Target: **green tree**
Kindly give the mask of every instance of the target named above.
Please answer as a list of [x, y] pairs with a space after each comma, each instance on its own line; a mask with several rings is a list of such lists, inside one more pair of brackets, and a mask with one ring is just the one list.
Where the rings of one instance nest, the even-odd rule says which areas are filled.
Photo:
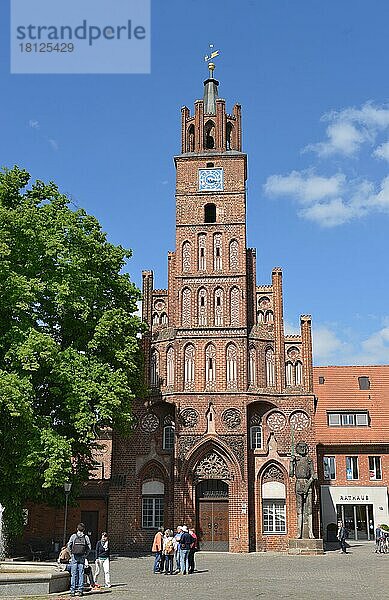
[[12, 533], [20, 530], [23, 504], [28, 499], [39, 501], [52, 499], [66, 480], [80, 481], [86, 478], [93, 464], [92, 453], [99, 428], [110, 426], [124, 432], [131, 430], [131, 400], [143, 392], [141, 355], [137, 338], [142, 330], [141, 320], [135, 313], [140, 293], [123, 269], [131, 254], [129, 250], [109, 243], [98, 221], [81, 209], [71, 210], [69, 199], [59, 191], [55, 184], [38, 181], [28, 187], [30, 176], [26, 171], [15, 168], [0, 172], [0, 501], [4, 507], [7, 527]]

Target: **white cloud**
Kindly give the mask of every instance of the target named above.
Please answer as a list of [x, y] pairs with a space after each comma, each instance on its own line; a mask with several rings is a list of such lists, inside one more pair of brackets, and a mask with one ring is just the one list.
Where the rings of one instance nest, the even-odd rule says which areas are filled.
[[264, 186], [265, 191], [268, 195], [277, 196], [289, 196], [294, 197], [302, 203], [309, 203], [329, 197], [333, 197], [341, 193], [345, 179], [344, 174], [339, 174], [329, 177], [318, 176], [310, 171], [301, 172], [293, 171], [288, 175], [284, 176], [280, 175], [274, 175], [269, 177]]
[[322, 117], [323, 122], [328, 120], [329, 124], [326, 130], [326, 141], [308, 145], [304, 150], [313, 151], [317, 153], [320, 157], [325, 157], [336, 154], [347, 156], [355, 156], [364, 143], [374, 144], [377, 134], [384, 131], [389, 128], [389, 106], [376, 106], [371, 102], [367, 102], [359, 109], [352, 107], [347, 108], [340, 111], [333, 111], [326, 114]]
[[[319, 325], [313, 328], [313, 345], [314, 363], [317, 365], [362, 365], [389, 364], [389, 319], [383, 319], [383, 326], [378, 330], [372, 333], [364, 339], [359, 339], [351, 338], [350, 332], [340, 331], [335, 330], [335, 326]], [[351, 334], [355, 337], [355, 329]]]
[[339, 351], [344, 344], [337, 336], [333, 330], [326, 326], [315, 326], [314, 324], [312, 337], [313, 343], [313, 355], [315, 364], [333, 364], [334, 355], [338, 355]]
[[29, 127], [35, 129], [39, 129], [40, 127], [39, 121], [30, 119], [29, 122]]
[[373, 156], [385, 160], [389, 162], [389, 142], [385, 142], [377, 147], [373, 153]]
[[300, 335], [301, 331], [299, 326], [290, 322], [286, 320], [284, 320], [284, 329], [285, 335]]
[[328, 126], [326, 131], [328, 139], [327, 141], [308, 145], [303, 151], [311, 150], [317, 152], [318, 155], [322, 157], [337, 153], [349, 156], [353, 156], [358, 151], [361, 144], [369, 137], [366, 131], [360, 131], [351, 123], [339, 121]]

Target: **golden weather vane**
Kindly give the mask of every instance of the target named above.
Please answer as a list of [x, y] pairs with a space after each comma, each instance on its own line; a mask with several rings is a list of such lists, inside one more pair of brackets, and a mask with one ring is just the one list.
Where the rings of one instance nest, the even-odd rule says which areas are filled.
[[214, 46], [213, 44], [209, 44], [210, 51], [209, 52], [204, 58], [204, 62], [208, 62], [209, 75], [212, 79], [213, 75], [213, 72], [215, 68], [215, 64], [212, 62], [214, 58], [218, 57], [221, 51], [217, 50], [213, 50]]

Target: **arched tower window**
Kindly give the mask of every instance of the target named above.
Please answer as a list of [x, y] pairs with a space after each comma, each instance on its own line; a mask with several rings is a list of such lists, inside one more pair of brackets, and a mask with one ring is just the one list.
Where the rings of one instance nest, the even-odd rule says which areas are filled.
[[269, 310], [267, 310], [265, 314], [265, 322], [268, 323], [273, 323], [273, 311]]
[[263, 311], [259, 310], [257, 312], [257, 323], [259, 324], [264, 322], [264, 315]]
[[205, 205], [204, 210], [204, 222], [207, 223], [215, 223], [216, 221], [216, 205], [212, 203], [209, 203]]
[[214, 297], [214, 324], [217, 326], [222, 326], [224, 321], [223, 314], [224, 314], [223, 299], [223, 291], [220, 287], [215, 290]]
[[205, 354], [205, 377], [206, 385], [208, 388], [214, 384], [216, 380], [216, 350], [214, 344], [210, 344], [206, 347]]
[[215, 148], [215, 126], [214, 121], [210, 120], [206, 122], [204, 129], [204, 147], [207, 149], [211, 149]]
[[231, 122], [228, 122], [226, 128], [226, 146], [227, 150], [229, 150], [233, 149], [233, 126]]
[[297, 361], [295, 365], [295, 381], [296, 385], [302, 385], [303, 374], [303, 370], [302, 363], [299, 361]]
[[195, 125], [191, 124], [188, 129], [187, 134], [187, 152], [194, 152], [195, 148], [195, 131], [194, 126]]
[[222, 270], [222, 236], [220, 233], [216, 233], [215, 235], [214, 233], [214, 270], [218, 271]]
[[156, 313], [154, 313], [152, 318], [152, 322], [154, 325], [159, 324], [159, 315]]
[[151, 354], [150, 369], [150, 383], [152, 387], [157, 387], [159, 384], [159, 355], [157, 350], [153, 349]]
[[239, 245], [237, 239], [232, 239], [229, 245], [229, 264], [230, 270], [234, 271], [238, 270], [239, 264]]
[[274, 356], [274, 352], [272, 348], [268, 348], [265, 353], [266, 378], [266, 386], [271, 387], [275, 385], [275, 373]]
[[191, 253], [191, 245], [189, 241], [184, 241], [182, 247], [182, 266], [183, 272], [190, 272], [191, 270], [191, 258], [192, 260]]
[[286, 374], [286, 384], [287, 386], [291, 386], [294, 385], [293, 369], [293, 365], [291, 362], [287, 362], [285, 366]]
[[227, 389], [235, 389], [237, 386], [237, 349], [234, 344], [230, 344], [227, 348], [226, 355], [226, 369]]
[[160, 319], [160, 323], [163, 325], [167, 325], [168, 321], [168, 318], [166, 313], [165, 312], [161, 314]]
[[200, 288], [199, 292], [198, 293], [198, 325], [201, 326], [206, 326], [207, 324], [207, 293], [205, 288]]
[[206, 235], [204, 234], [199, 234], [198, 239], [198, 267], [200, 271], [205, 271], [206, 269]]
[[186, 326], [190, 327], [192, 325], [191, 302], [191, 290], [188, 288], [184, 288], [182, 295], [182, 326]]
[[249, 352], [249, 384], [252, 385], [256, 385], [256, 351], [255, 347], [250, 347]]
[[191, 389], [194, 387], [195, 367], [195, 350], [194, 345], [190, 344], [185, 347], [184, 356], [184, 385], [185, 389]]
[[239, 317], [240, 309], [240, 292], [238, 287], [234, 286], [231, 290], [230, 295], [230, 320], [231, 326], [238, 326], [240, 321]]
[[174, 351], [173, 347], [169, 347], [169, 348], [167, 352], [167, 370], [166, 368], [167, 376], [167, 386], [171, 386], [174, 385]]

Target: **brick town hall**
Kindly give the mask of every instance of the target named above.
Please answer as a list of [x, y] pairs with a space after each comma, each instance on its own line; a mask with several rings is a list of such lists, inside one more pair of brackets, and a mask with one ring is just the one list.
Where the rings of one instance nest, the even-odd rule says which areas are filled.
[[280, 268], [273, 269], [270, 285], [259, 285], [256, 280], [256, 251], [246, 245], [246, 198], [247, 156], [242, 150], [241, 107], [236, 103], [231, 114], [226, 113], [225, 100], [218, 97], [218, 82], [214, 77], [211, 63], [210, 77], [204, 81], [204, 100], [195, 100], [194, 115], [184, 106], [181, 118], [181, 154], [175, 157], [176, 175], [176, 251], [168, 253], [168, 289], [155, 289], [152, 271], [143, 271], [143, 319], [150, 327], [143, 339], [149, 397], [134, 403], [135, 429], [130, 440], [113, 438], [112, 483], [109, 499], [109, 528], [113, 542], [122, 548], [149, 547], [156, 525], [174, 526], [183, 522], [193, 525], [199, 533], [203, 548], [246, 552], [250, 550], [287, 549], [288, 535], [296, 537], [296, 519], [294, 483], [289, 476], [292, 431], [296, 443], [302, 439], [308, 443], [310, 456], [316, 455], [313, 426], [314, 406], [310, 315], [301, 315], [301, 335], [284, 335], [282, 273]]
[[[68, 530], [73, 530], [80, 520], [85, 523], [94, 545], [101, 531], [108, 530], [114, 551], [149, 550], [157, 526], [173, 527], [185, 523], [196, 528], [202, 549], [239, 552], [293, 549], [299, 530], [296, 470], [291, 472], [299, 442], [307, 443], [309, 470], [319, 476], [311, 485], [309, 519], [304, 536], [336, 541], [337, 519], [342, 519], [348, 529], [350, 541], [372, 541], [376, 524], [389, 523], [388, 496], [389, 474], [389, 366], [312, 367], [311, 317], [302, 314], [300, 335], [285, 335], [283, 321], [282, 269], [273, 269], [270, 286], [256, 284], [256, 251], [246, 246], [246, 198], [247, 156], [242, 150], [241, 107], [236, 103], [231, 114], [226, 113], [225, 101], [218, 97], [218, 85], [211, 65], [202, 100], [195, 101], [194, 115], [184, 106], [181, 118], [181, 153], [176, 158], [176, 250], [168, 254], [168, 290], [155, 289], [152, 271], [143, 271], [143, 319], [150, 327], [143, 340], [148, 397], [133, 402], [134, 421], [132, 437], [124, 439], [109, 431], [103, 432], [101, 451], [96, 453], [96, 469], [70, 506]], [[64, 509], [28, 503], [24, 540], [61, 540], [64, 527]], [[321, 540], [307, 539], [313, 548], [320, 548]]]

